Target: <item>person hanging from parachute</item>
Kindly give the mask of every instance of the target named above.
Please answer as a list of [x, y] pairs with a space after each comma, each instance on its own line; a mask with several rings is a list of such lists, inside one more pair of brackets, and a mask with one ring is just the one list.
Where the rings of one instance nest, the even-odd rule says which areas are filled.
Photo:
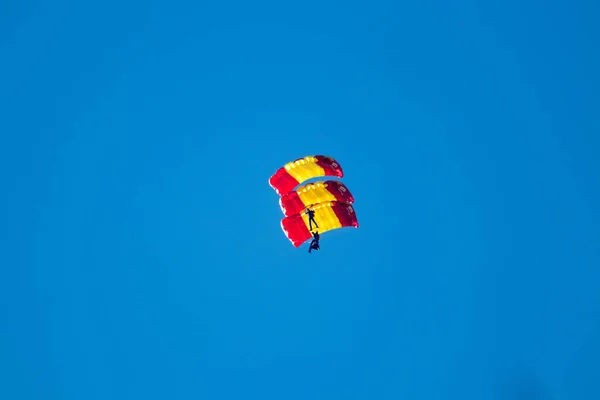
[[314, 234], [313, 232], [313, 239], [310, 244], [310, 246], [308, 251], [310, 254], [312, 250], [320, 250], [319, 239], [320, 241], [320, 236], [317, 230]]
[[306, 213], [308, 217], [309, 227], [309, 229], [312, 233], [313, 228], [312, 227], [313, 223], [318, 230], [319, 227], [314, 218], [315, 212], [315, 211], [310, 208], [307, 208]]

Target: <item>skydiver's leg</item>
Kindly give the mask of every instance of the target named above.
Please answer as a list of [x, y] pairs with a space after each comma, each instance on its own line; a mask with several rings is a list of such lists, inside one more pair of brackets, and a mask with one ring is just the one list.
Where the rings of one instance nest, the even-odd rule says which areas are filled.
[[312, 218], [309, 218], [309, 230], [312, 231], [312, 222], [313, 222]]

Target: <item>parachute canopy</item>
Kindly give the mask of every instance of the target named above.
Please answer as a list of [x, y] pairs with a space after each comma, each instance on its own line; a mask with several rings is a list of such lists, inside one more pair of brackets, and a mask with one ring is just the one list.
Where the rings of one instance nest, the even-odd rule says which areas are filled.
[[342, 183], [336, 180], [328, 180], [309, 183], [300, 187], [295, 191], [291, 192], [279, 198], [280, 207], [285, 216], [289, 216], [300, 213], [309, 206], [315, 204], [330, 201], [336, 201], [346, 203], [353, 203], [354, 199], [348, 188]]
[[317, 177], [329, 176], [343, 178], [343, 171], [339, 163], [334, 159], [328, 156], [320, 155], [308, 156], [289, 162], [275, 172], [269, 179], [269, 183], [279, 196], [285, 195], [294, 190], [295, 187], [306, 180]]
[[[348, 227], [359, 227], [355, 211], [352, 204], [336, 201], [329, 201], [316, 204], [312, 208], [315, 212], [315, 220], [319, 227], [317, 231], [321, 233], [336, 229]], [[281, 219], [281, 226], [285, 234], [295, 247], [298, 247], [313, 236], [309, 229], [308, 218], [305, 211]]]

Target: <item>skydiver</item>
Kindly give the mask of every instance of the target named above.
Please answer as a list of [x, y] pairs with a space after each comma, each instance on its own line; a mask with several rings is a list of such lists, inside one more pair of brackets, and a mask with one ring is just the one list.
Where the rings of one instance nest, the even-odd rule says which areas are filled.
[[312, 225], [314, 222], [314, 224], [317, 229], [319, 228], [314, 218], [315, 213], [313, 209], [307, 208], [307, 210], [306, 212], [308, 216], [309, 224], [309, 230], [312, 231]]
[[320, 236], [317, 230], [313, 235], [314, 238], [313, 239], [310, 244], [310, 246], [308, 251], [310, 254], [312, 250], [320, 250], [319, 239], [320, 241]]

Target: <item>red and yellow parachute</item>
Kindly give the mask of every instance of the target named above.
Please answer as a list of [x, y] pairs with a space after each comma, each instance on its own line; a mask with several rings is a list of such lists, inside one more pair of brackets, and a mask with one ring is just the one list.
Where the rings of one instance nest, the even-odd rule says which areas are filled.
[[308, 156], [287, 163], [276, 171], [269, 179], [269, 183], [279, 196], [285, 195], [294, 189], [299, 184], [311, 178], [327, 176], [343, 177], [343, 170], [337, 161], [331, 157], [320, 155]]
[[[352, 204], [332, 201], [319, 203], [311, 207], [315, 212], [315, 220], [319, 227], [316, 231], [323, 233], [335, 229], [350, 227], [358, 227], [357, 217]], [[281, 222], [281, 226], [285, 234], [295, 247], [298, 247], [313, 236], [309, 228], [308, 218], [305, 212], [304, 212], [283, 218]]]
[[311, 205], [329, 201], [335, 201], [349, 203], [353, 203], [354, 199], [348, 188], [341, 182], [334, 180], [329, 180], [325, 181], [320, 181], [304, 185], [295, 190], [288, 193], [280, 197], [279, 201], [281, 209], [285, 216], [290, 216], [301, 212]]
[[353, 205], [354, 199], [348, 188], [341, 182], [337, 180], [328, 180], [308, 183], [296, 189], [298, 185], [312, 178], [325, 177], [337, 177], [341, 179], [344, 175], [341, 165], [334, 159], [328, 156], [320, 155], [302, 157], [286, 164], [275, 172], [269, 179], [269, 183], [280, 197], [279, 202], [282, 211], [285, 217], [281, 221], [281, 228], [294, 246], [298, 247], [312, 237], [306, 212], [309, 207], [315, 211], [315, 220], [319, 227], [314, 229], [320, 233], [342, 228], [359, 226]]

